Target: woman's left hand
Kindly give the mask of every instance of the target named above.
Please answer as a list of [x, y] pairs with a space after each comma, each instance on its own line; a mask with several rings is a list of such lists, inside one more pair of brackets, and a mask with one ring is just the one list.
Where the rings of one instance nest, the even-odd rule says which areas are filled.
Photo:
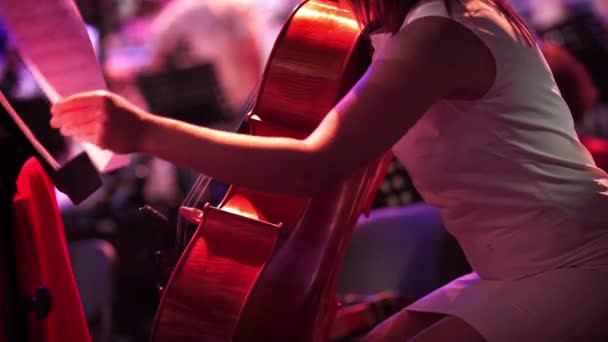
[[144, 117], [150, 115], [116, 94], [105, 91], [94, 91], [74, 95], [57, 102], [51, 109], [52, 115], [51, 126], [60, 129], [63, 135], [72, 137], [79, 141], [84, 141], [118, 153], [130, 153], [139, 151], [144, 129]]

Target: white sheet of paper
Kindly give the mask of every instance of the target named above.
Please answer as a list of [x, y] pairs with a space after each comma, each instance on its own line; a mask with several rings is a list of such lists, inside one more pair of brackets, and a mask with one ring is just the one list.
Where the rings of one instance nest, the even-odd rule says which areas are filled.
[[[63, 98], [77, 93], [107, 88], [97, 59], [82, 18], [73, 0], [0, 0], [0, 13], [20, 54], [50, 101], [54, 103]], [[117, 155], [84, 142], [82, 146], [101, 173], [127, 165], [130, 159], [125, 155]]]

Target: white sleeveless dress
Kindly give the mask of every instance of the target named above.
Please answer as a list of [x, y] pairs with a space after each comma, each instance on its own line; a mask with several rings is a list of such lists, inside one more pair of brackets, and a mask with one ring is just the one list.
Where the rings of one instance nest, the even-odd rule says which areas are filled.
[[[408, 170], [417, 189], [428, 203], [439, 208], [447, 229], [460, 243], [475, 273], [459, 278], [411, 305], [406, 310], [441, 313], [456, 316], [466, 321], [490, 341], [608, 341], [608, 176], [595, 165], [590, 155], [578, 140], [570, 113], [558, 90], [548, 66], [537, 47], [527, 47], [501, 13], [479, 0], [464, 1], [468, 11], [454, 2], [453, 13], [449, 16], [442, 0], [422, 0], [407, 16], [402, 28], [420, 17], [435, 16], [449, 17], [473, 31], [493, 53], [497, 66], [497, 77], [489, 92], [479, 101], [442, 101], [435, 104], [393, 148], [395, 154]], [[377, 51], [385, 44], [399, 44], [386, 36], [375, 34], [372, 38]], [[400, 59], [398, 55], [379, 54], [376, 58]], [[400, 50], [407, 54], [407, 46]]]

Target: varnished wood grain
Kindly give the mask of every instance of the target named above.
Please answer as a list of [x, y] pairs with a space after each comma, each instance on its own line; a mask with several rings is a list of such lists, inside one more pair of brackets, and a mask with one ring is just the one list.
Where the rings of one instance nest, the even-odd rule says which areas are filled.
[[228, 341], [232, 336], [242, 307], [262, 268], [273, 250], [279, 234], [279, 227], [209, 207], [204, 212], [204, 221], [190, 243], [167, 286], [167, 291], [160, 304], [162, 308], [157, 317], [153, 335], [154, 341]]
[[[330, 1], [308, 1], [294, 16], [280, 37], [281, 43], [276, 45], [267, 68], [261, 95], [253, 111], [257, 115], [264, 121], [305, 132], [312, 131], [343, 94], [340, 93], [343, 81], [351, 70], [345, 70], [346, 63], [355, 48], [359, 48], [360, 32], [356, 22], [350, 13]], [[367, 64], [366, 60], [358, 60], [363, 64]]]

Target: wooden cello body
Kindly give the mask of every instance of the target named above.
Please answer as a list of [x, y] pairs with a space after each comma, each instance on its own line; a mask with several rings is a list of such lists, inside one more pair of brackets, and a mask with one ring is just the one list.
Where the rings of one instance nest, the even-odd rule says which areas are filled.
[[[335, 296], [336, 281], [347, 244], [356, 221], [362, 212], [366, 210], [390, 159], [388, 155], [359, 170], [346, 180], [327, 189], [323, 194], [309, 198], [264, 193], [232, 185], [219, 207], [206, 206], [200, 209], [200, 225], [182, 255], [169, 280], [162, 297], [152, 331], [152, 341], [323, 341], [328, 338], [337, 307]], [[247, 118], [250, 134], [262, 136], [284, 136], [303, 138], [310, 134], [323, 118], [360, 77], [371, 61], [371, 49], [350, 12], [332, 0], [311, 0], [300, 5], [284, 27], [273, 50], [255, 106]]]

